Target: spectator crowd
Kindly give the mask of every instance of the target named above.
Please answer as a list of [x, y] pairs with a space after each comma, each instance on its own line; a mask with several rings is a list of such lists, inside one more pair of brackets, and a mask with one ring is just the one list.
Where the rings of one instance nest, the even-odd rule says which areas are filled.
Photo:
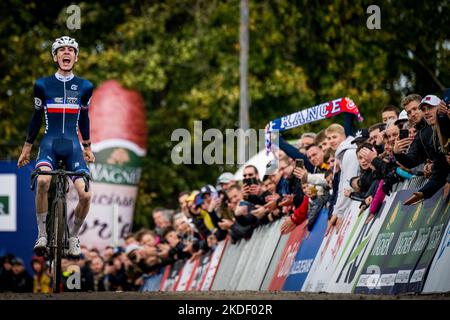
[[[275, 137], [272, 151], [278, 160], [278, 167], [272, 175], [262, 175], [254, 165], [248, 165], [244, 168], [242, 181], [237, 181], [232, 173], [226, 172], [219, 176], [215, 185], [206, 185], [198, 190], [179, 193], [177, 211], [157, 207], [153, 212], [155, 229], [143, 229], [127, 236], [121, 247], [108, 247], [102, 251], [82, 247], [82, 255], [78, 261], [63, 260], [63, 277], [70, 277], [69, 265], [76, 264], [81, 271], [81, 291], [95, 291], [140, 290], [147, 276], [160, 273], [162, 269], [178, 260], [197, 259], [202, 255], [215, 249], [218, 242], [228, 237], [234, 243], [242, 239], [250, 239], [255, 228], [282, 218], [280, 232], [285, 235], [301, 225], [306, 229], [306, 238], [312, 229], [322, 208], [328, 209], [328, 225], [325, 235], [339, 230], [345, 211], [353, 200], [360, 202], [361, 213], [369, 208], [369, 213], [366, 223], [377, 215], [385, 197], [391, 193], [395, 184], [419, 175], [428, 178], [424, 186], [415, 192], [404, 204], [411, 205], [431, 197], [444, 186], [444, 197], [448, 196], [450, 188], [449, 120], [450, 116], [449, 106], [436, 96], [428, 95], [423, 98], [417, 94], [411, 94], [402, 99], [400, 108], [390, 105], [383, 108], [380, 114], [380, 122], [366, 128], [354, 129], [352, 115], [345, 115], [344, 126], [335, 123], [317, 133], [304, 133], [296, 145], [290, 144], [280, 135]], [[51, 283], [47, 265], [42, 258], [34, 257], [32, 263], [33, 276], [28, 275], [22, 259], [9, 255], [2, 258], [0, 268], [0, 291], [35, 292], [49, 292]], [[72, 291], [66, 286], [63, 290]]]

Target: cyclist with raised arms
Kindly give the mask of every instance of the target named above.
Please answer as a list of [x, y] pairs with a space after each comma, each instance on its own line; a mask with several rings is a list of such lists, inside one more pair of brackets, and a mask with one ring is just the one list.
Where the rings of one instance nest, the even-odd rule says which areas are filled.
[[[27, 137], [18, 161], [18, 166], [22, 167], [28, 164], [33, 143], [39, 132], [44, 114], [46, 124], [44, 136], [40, 144], [36, 167], [43, 171], [50, 171], [56, 169], [57, 161], [62, 160], [65, 164], [68, 171], [83, 172], [90, 173], [85, 161], [94, 162], [95, 158], [91, 148], [88, 110], [93, 88], [92, 83], [84, 79], [74, 76], [72, 70], [78, 59], [79, 47], [75, 39], [63, 35], [54, 42], [51, 49], [53, 59], [58, 69], [54, 75], [38, 79], [34, 85], [34, 111], [29, 125]], [[48, 192], [52, 176], [39, 175], [36, 197], [36, 211], [38, 230], [38, 238], [34, 247], [35, 254], [44, 255], [47, 246], [46, 217], [48, 210]], [[73, 176], [73, 182], [79, 196], [79, 201], [75, 210], [74, 227], [70, 230], [68, 256], [78, 257], [81, 252], [78, 236], [79, 231], [89, 210], [91, 193], [84, 190], [85, 184], [83, 180]], [[78, 136], [78, 128], [81, 134], [83, 151]]]

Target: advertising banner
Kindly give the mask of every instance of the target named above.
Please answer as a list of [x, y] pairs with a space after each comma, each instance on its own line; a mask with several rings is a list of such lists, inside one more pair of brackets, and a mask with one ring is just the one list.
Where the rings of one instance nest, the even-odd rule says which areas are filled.
[[445, 210], [447, 202], [443, 198], [442, 190], [437, 193], [430, 199], [411, 206], [404, 206], [403, 202], [412, 195], [413, 190], [398, 191], [369, 256], [364, 265], [363, 270], [356, 284], [355, 293], [382, 294], [398, 294], [410, 292], [420, 292], [426, 275], [449, 219], [449, 212]]
[[186, 291], [188, 288], [194, 275], [196, 269], [199, 262], [199, 259], [197, 259], [193, 261], [187, 260], [184, 265], [182, 274], [181, 274], [179, 282], [176, 288], [176, 291]]
[[187, 290], [192, 291], [198, 291], [200, 288], [200, 284], [206, 275], [206, 271], [210, 261], [212, 255], [211, 251], [210, 251], [200, 257], [198, 265], [194, 272], [194, 274], [191, 282]]
[[11, 173], [9, 174], [2, 173], [0, 176], [0, 232], [9, 231], [13, 232], [17, 231], [17, 176]]
[[33, 254], [32, 250], [37, 236], [37, 230], [35, 206], [35, 193], [30, 190], [30, 174], [34, 167], [35, 163], [31, 160], [30, 164], [20, 169], [17, 166], [17, 161], [0, 161], [0, 257], [10, 253], [24, 260], [25, 266], [31, 273], [30, 261]]
[[153, 275], [144, 275], [143, 277], [144, 283], [139, 290], [139, 292], [151, 292], [158, 291], [160, 288], [161, 281], [163, 276], [163, 273], [164, 269], [162, 269], [160, 273]]
[[306, 227], [306, 221], [298, 226], [291, 232], [284, 248], [280, 259], [275, 270], [273, 277], [268, 289], [270, 291], [278, 291], [282, 289], [287, 276], [295, 259], [297, 253], [300, 247], [303, 240], [304, 234]]
[[[442, 240], [433, 260], [432, 264], [429, 271], [423, 291], [423, 293], [442, 292], [450, 292], [450, 226], [450, 222], [449, 222], [444, 233]], [[447, 215], [450, 214], [448, 211], [450, 210], [450, 203], [448, 202], [446, 207]]]
[[164, 291], [175, 291], [179, 282], [181, 275], [183, 271], [184, 261], [182, 260], [176, 260], [174, 264], [170, 266], [169, 272], [167, 278], [162, 285], [163, 286], [161, 290]]
[[[110, 245], [115, 245], [113, 237], [113, 225], [118, 222], [118, 239], [123, 238], [132, 229], [133, 216], [141, 173], [141, 162], [146, 153], [147, 126], [145, 120], [145, 107], [143, 99], [138, 92], [125, 89], [116, 81], [111, 80], [105, 82], [94, 91], [89, 109], [92, 146], [96, 161], [88, 166], [92, 177], [91, 188], [92, 194], [90, 210], [80, 231], [80, 242], [90, 247], [95, 247], [101, 250]], [[73, 220], [74, 210], [78, 202], [78, 195], [72, 186], [68, 198], [69, 226]], [[115, 221], [113, 216], [114, 206], [117, 206], [118, 216]]]
[[352, 231], [358, 217], [360, 203], [352, 200], [350, 207], [346, 209], [340, 229], [337, 234], [335, 229], [324, 238], [322, 244], [305, 281], [302, 291], [313, 292], [321, 292], [326, 290], [326, 287], [335, 269], [341, 255], [344, 245], [352, 235]]
[[365, 261], [375, 241], [377, 235], [388, 212], [394, 197], [387, 197], [385, 202], [380, 209], [378, 213], [373, 219], [366, 223], [366, 221], [369, 216], [369, 209], [367, 209], [358, 217], [351, 233], [352, 236], [348, 239], [333, 275], [326, 289], [327, 292], [335, 292], [348, 293], [352, 292], [357, 279], [362, 270]]
[[208, 291], [210, 290], [212, 285], [223, 254], [228, 242], [228, 238], [218, 243], [211, 258], [207, 269], [206, 274], [200, 285], [201, 291]]
[[288, 291], [300, 291], [304, 283], [322, 242], [326, 230], [328, 218], [328, 209], [322, 209], [308, 237], [305, 236], [299, 249], [282, 289]]

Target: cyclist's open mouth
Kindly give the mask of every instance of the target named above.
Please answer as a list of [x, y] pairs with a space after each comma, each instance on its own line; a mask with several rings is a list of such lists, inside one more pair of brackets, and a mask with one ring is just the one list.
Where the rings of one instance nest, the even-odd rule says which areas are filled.
[[64, 57], [62, 61], [64, 66], [69, 66], [71, 62], [71, 59], [68, 57]]

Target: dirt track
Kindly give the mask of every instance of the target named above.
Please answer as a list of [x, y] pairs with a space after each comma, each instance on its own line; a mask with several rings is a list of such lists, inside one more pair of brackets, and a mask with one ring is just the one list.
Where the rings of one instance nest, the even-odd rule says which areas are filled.
[[130, 292], [99, 292], [48, 294], [16, 293], [0, 293], [0, 300], [229, 300], [325, 300], [428, 300], [433, 299], [446, 300], [450, 300], [450, 294], [419, 295], [381, 296], [370, 295], [348, 294], [313, 293], [291, 292], [267, 292], [245, 291], [236, 292], [214, 291], [212, 292], [150, 292], [146, 293]]

